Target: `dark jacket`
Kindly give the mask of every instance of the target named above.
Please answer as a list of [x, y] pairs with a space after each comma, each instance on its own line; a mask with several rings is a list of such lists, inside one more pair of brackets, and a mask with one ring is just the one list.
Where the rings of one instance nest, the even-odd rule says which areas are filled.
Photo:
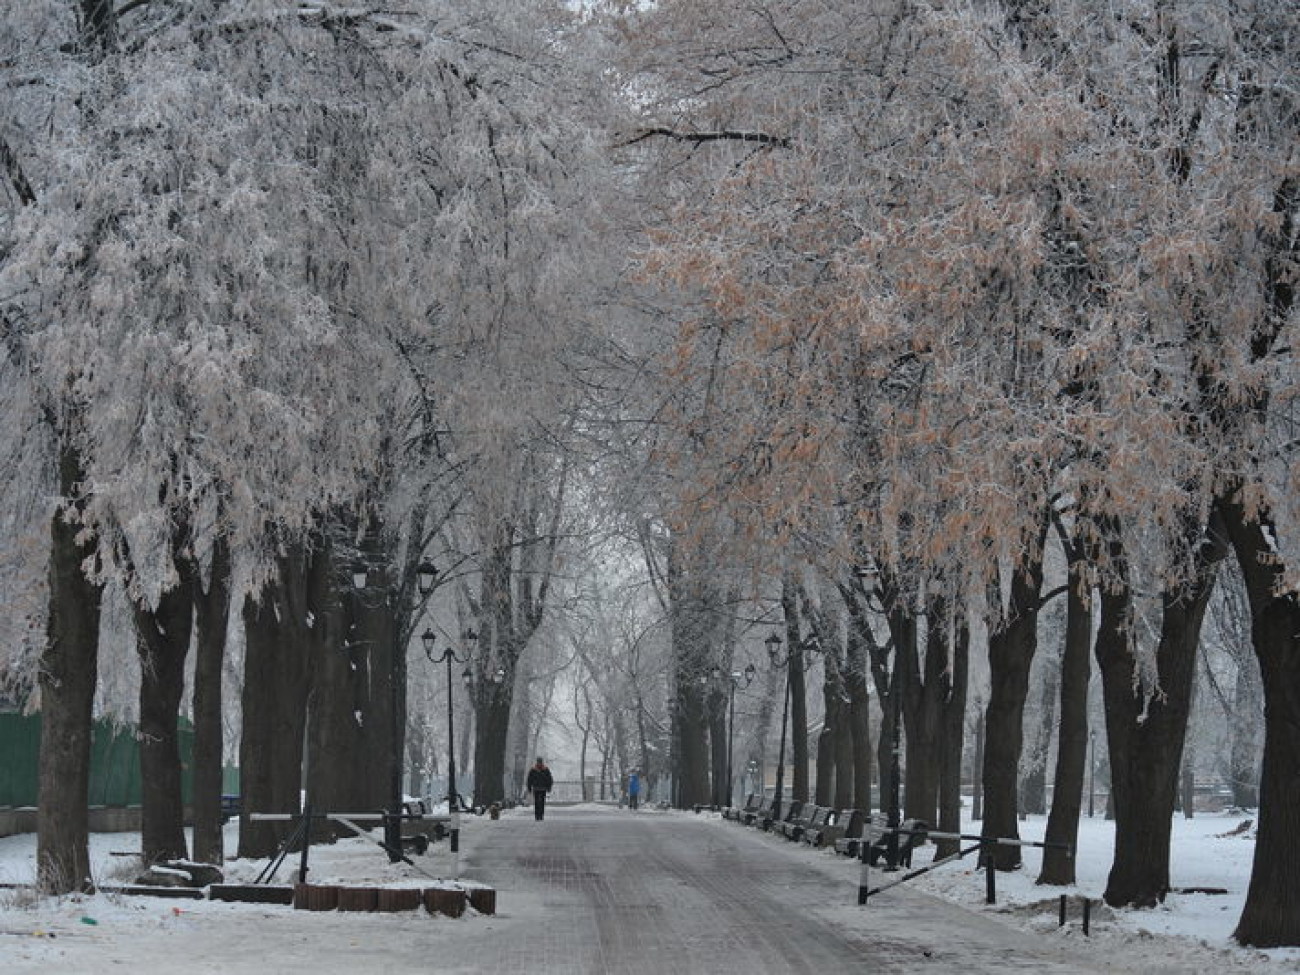
[[548, 767], [544, 766], [539, 767], [535, 766], [529, 770], [526, 780], [526, 787], [529, 792], [540, 791], [549, 792], [553, 786], [553, 777]]

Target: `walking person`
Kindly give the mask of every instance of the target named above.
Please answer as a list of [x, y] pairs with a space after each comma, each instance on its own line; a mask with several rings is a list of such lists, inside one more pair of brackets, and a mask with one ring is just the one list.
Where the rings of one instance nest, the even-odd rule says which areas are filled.
[[533, 794], [535, 819], [541, 822], [544, 818], [546, 796], [554, 785], [553, 775], [540, 756], [533, 767], [529, 770], [526, 780], [526, 789]]
[[638, 768], [632, 768], [629, 774], [627, 785], [628, 801], [630, 810], [636, 810], [638, 807], [639, 796], [641, 789], [641, 782]]

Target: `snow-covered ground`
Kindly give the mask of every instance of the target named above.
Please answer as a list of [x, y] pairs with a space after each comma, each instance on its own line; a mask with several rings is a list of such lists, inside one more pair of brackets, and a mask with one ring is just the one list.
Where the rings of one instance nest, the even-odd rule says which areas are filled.
[[[1172, 824], [1171, 885], [1175, 890], [1194, 888], [1226, 889], [1227, 894], [1171, 893], [1157, 909], [1113, 911], [1100, 902], [1113, 856], [1114, 824], [1101, 817], [1082, 818], [1079, 832], [1075, 887], [1063, 888], [1036, 885], [1043, 851], [1027, 847], [1021, 871], [996, 876], [997, 905], [985, 905], [985, 875], [974, 871], [973, 857], [938, 868], [910, 882], [915, 887], [977, 911], [995, 914], [1018, 926], [1042, 930], [1058, 929], [1060, 894], [1067, 894], [1067, 925], [1073, 934], [1081, 925], [1082, 897], [1092, 898], [1091, 930], [1100, 938], [1168, 939], [1171, 953], [1188, 944], [1218, 952], [1239, 962], [1258, 962], [1261, 971], [1300, 971], [1300, 949], [1257, 950], [1240, 947], [1230, 938], [1243, 908], [1255, 846], [1253, 813], [1198, 813], [1192, 820], [1177, 815]], [[1046, 817], [1032, 816], [1020, 824], [1021, 839], [1043, 840]], [[914, 867], [931, 858], [929, 853], [917, 858]]]
[[[1158, 962], [1154, 970], [1300, 972], [1300, 949], [1261, 951], [1237, 947], [1230, 936], [1242, 909], [1254, 847], [1253, 830], [1241, 826], [1251, 815], [1223, 813], [1173, 821], [1173, 887], [1224, 888], [1227, 894], [1174, 894], [1157, 910], [1114, 912], [1098, 903], [1110, 864], [1114, 825], [1100, 818], [1082, 820], [1079, 839], [1077, 886], [1066, 889], [1036, 886], [1040, 852], [1029, 848], [1021, 872], [997, 876], [997, 905], [985, 905], [985, 882], [970, 858], [939, 867], [907, 884], [976, 912], [987, 913], [1012, 926], [1085, 943], [1080, 929], [1082, 897], [1093, 898], [1092, 943], [1108, 956], [1131, 951]], [[253, 971], [246, 959], [283, 953], [286, 923], [272, 919], [285, 908], [104, 894], [36, 901], [26, 889], [0, 887], [0, 971], [81, 971], [76, 960], [95, 956], [89, 942], [120, 952], [123, 940], [154, 941], [167, 931], [186, 935], [159, 943], [181, 943], [208, 952], [225, 950], [217, 933], [238, 921], [239, 944], [225, 943], [240, 961], [227, 967], [199, 967], [165, 955], [130, 958], [137, 975], [177, 971]], [[402, 864], [394, 866], [367, 840], [353, 839], [311, 849], [310, 876], [315, 883], [430, 884], [451, 872], [445, 843], [437, 844], [429, 856], [415, 858], [423, 875]], [[133, 873], [137, 834], [94, 834], [91, 858], [100, 884], [129, 883]], [[854, 862], [805, 847], [801, 851], [772, 836], [784, 856], [808, 857], [844, 888], [844, 923], [861, 924], [863, 910], [852, 903], [858, 868]], [[29, 834], [0, 839], [0, 884], [31, 882], [36, 838]], [[492, 918], [470, 918], [470, 923], [500, 925], [535, 923], [529, 909], [519, 905]], [[252, 881], [265, 862], [231, 861], [225, 865], [227, 882]], [[392, 932], [420, 922], [391, 915], [357, 922]], [[357, 940], [339, 942], [339, 968], [316, 971], [356, 971], [357, 959], [346, 954]], [[1038, 816], [1021, 823], [1022, 839], [1042, 839], [1044, 821]], [[291, 883], [298, 863], [293, 858], [283, 863], [275, 880]], [[1060, 894], [1068, 894], [1068, 923], [1063, 930], [1057, 925]], [[451, 937], [454, 923], [432, 932], [426, 921], [421, 938]], [[337, 923], [310, 937], [340, 936]], [[932, 855], [926, 849], [917, 854], [913, 867], [923, 866]], [[872, 886], [887, 879], [885, 873], [872, 871]], [[235, 848], [235, 824], [230, 825], [228, 849]], [[719, 820], [718, 829], [742, 828]], [[299, 969], [273, 966], [265, 970], [294, 971]]]

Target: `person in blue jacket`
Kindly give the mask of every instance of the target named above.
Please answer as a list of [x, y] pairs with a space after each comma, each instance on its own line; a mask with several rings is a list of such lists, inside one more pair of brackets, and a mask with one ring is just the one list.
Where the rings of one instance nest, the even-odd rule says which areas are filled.
[[638, 768], [633, 768], [629, 773], [627, 785], [628, 800], [629, 808], [633, 810], [637, 810], [641, 786], [641, 782]]

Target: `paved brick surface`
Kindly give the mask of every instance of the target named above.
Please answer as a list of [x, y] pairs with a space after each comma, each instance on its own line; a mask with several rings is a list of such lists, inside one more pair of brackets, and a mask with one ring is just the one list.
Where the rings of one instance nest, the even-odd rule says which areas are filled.
[[866, 908], [857, 908], [855, 863], [734, 824], [677, 813], [558, 807], [539, 824], [528, 814], [512, 813], [469, 829], [465, 853], [465, 875], [497, 887], [501, 916], [495, 926], [482, 919], [453, 944], [443, 944], [437, 971], [609, 973], [777, 973], [957, 971], [1081, 972], [1100, 969], [979, 916], [904, 890]]

